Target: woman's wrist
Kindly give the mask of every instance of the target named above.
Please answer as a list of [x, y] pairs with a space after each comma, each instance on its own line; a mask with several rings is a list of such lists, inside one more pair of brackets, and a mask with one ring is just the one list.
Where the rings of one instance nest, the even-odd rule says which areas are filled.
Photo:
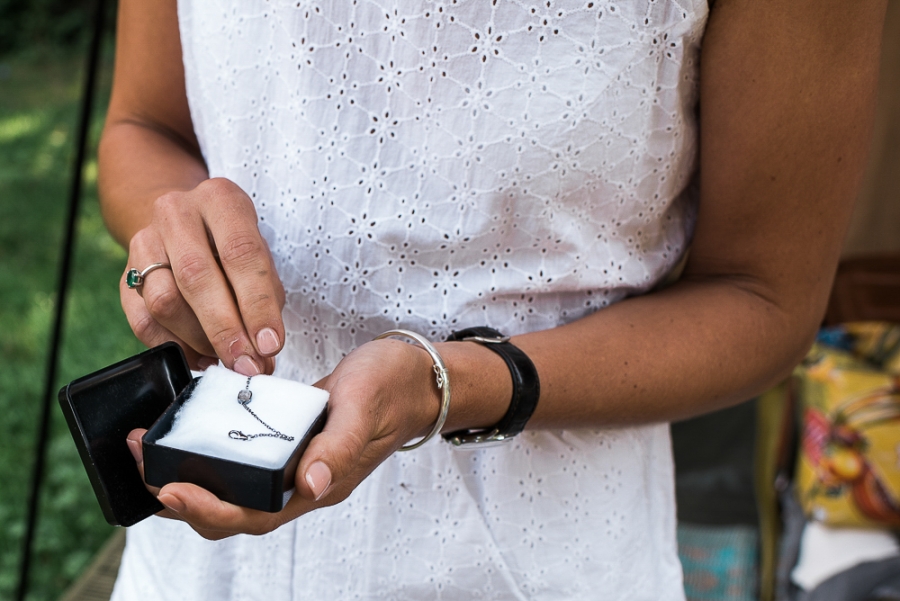
[[434, 345], [447, 365], [452, 386], [452, 396], [449, 415], [442, 431], [447, 432], [468, 428], [485, 428], [496, 424], [506, 414], [512, 394], [512, 380], [508, 368], [502, 358], [490, 350], [474, 342], [443, 342]]
[[[500, 422], [508, 410], [513, 391], [512, 378], [505, 362], [498, 354], [475, 342], [454, 342], [431, 343], [446, 366], [451, 392], [448, 416], [440, 431], [450, 432], [466, 429], [488, 428]], [[398, 374], [385, 380], [386, 390], [392, 389], [400, 395], [392, 397], [400, 404], [390, 403], [394, 408], [387, 423], [393, 423], [406, 446], [431, 433], [440, 415], [442, 400], [442, 389], [436, 385], [434, 360], [424, 348], [395, 339], [385, 339], [375, 343], [385, 345], [382, 352], [382, 374]]]

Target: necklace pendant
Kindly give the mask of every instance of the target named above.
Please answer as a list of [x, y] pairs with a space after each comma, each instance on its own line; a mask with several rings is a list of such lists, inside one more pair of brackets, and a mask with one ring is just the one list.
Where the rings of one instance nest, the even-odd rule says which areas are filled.
[[259, 417], [248, 405], [252, 398], [252, 392], [249, 387], [252, 377], [248, 377], [245, 388], [237, 393], [237, 402], [244, 407], [246, 411], [269, 431], [269, 433], [261, 433], [248, 435], [238, 430], [231, 430], [228, 434], [231, 439], [245, 441], [262, 437], [269, 437], [276, 438], [290, 442], [295, 439], [291, 436], [285, 435], [268, 424]]
[[238, 392], [237, 399], [240, 404], [245, 405], [251, 401], [252, 397], [252, 393], [249, 389], [245, 389]]

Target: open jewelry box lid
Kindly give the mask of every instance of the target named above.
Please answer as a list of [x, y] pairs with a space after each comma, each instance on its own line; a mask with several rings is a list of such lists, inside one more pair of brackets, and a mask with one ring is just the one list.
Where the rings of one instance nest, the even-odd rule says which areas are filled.
[[193, 378], [181, 348], [175, 343], [169, 342], [73, 381], [59, 391], [59, 402], [105, 518], [112, 525], [130, 526], [163, 509], [162, 505], [146, 490], [126, 442], [127, 433], [136, 428], [150, 428]]

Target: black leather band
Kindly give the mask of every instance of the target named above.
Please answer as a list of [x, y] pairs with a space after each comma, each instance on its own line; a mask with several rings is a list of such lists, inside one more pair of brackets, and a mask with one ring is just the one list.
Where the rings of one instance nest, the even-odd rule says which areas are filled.
[[446, 339], [450, 341], [472, 341], [480, 344], [500, 355], [508, 366], [511, 375], [513, 392], [509, 408], [501, 420], [491, 428], [474, 430], [470, 429], [442, 434], [445, 440], [458, 446], [470, 444], [497, 442], [508, 440], [521, 432], [536, 408], [540, 394], [540, 385], [537, 370], [526, 354], [508, 341], [509, 339], [496, 330], [484, 326], [469, 328], [453, 333]]

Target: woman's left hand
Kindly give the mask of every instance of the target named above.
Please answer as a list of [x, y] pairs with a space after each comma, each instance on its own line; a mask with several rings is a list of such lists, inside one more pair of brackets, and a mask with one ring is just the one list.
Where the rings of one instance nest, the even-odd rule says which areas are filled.
[[[401, 446], [412, 439], [427, 433], [435, 422], [440, 404], [440, 392], [437, 387], [431, 358], [423, 349], [397, 340], [387, 339], [367, 343], [348, 354], [330, 375], [315, 385], [330, 392], [327, 422], [322, 432], [313, 438], [300, 461], [295, 477], [296, 492], [281, 512], [269, 513], [245, 508], [221, 501], [211, 493], [193, 484], [171, 483], [161, 488], [147, 487], [167, 509], [159, 515], [185, 521], [205, 539], [216, 540], [240, 533], [264, 534], [318, 507], [334, 505], [347, 498], [360, 482]], [[143, 465], [140, 439], [145, 431], [136, 429], [129, 434], [128, 443], [143, 477]]]

